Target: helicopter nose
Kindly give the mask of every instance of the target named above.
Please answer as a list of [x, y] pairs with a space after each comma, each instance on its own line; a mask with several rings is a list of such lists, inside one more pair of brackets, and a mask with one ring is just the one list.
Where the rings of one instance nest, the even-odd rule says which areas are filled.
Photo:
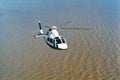
[[58, 44], [58, 48], [61, 49], [67, 49], [68, 48], [67, 44]]

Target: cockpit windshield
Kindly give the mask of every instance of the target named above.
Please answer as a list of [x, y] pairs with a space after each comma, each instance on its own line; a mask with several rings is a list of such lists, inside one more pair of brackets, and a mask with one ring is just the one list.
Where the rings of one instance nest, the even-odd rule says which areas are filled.
[[56, 43], [58, 44], [65, 43], [65, 39], [62, 37], [59, 38], [59, 37], [54, 38], [56, 39]]
[[61, 44], [62, 43], [60, 39], [56, 39], [57, 44]]

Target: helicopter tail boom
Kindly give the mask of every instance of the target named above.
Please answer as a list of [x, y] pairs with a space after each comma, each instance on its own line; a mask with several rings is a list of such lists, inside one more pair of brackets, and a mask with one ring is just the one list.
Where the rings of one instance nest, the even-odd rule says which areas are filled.
[[38, 32], [33, 32], [34, 39], [41, 37], [45, 37], [46, 35], [47, 34], [42, 34]]

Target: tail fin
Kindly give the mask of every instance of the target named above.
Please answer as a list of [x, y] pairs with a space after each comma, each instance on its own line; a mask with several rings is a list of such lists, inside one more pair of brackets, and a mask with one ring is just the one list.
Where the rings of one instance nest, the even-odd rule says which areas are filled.
[[42, 26], [41, 25], [41, 21], [39, 21], [39, 31], [38, 35], [43, 34]]
[[41, 25], [41, 21], [39, 21], [39, 29], [41, 30], [42, 29]]
[[45, 37], [46, 35], [45, 33], [44, 35], [42, 28], [40, 20], [38, 24], [39, 24], [39, 30], [33, 32], [33, 35], [35, 39], [41, 37]]

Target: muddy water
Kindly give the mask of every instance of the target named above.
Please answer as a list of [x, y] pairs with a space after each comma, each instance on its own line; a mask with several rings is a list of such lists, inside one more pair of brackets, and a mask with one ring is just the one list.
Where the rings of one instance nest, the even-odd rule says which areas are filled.
[[[118, 1], [111, 1], [107, 4], [107, 0], [102, 2], [92, 1], [94, 2], [86, 1], [77, 1], [79, 0], [71, 1], [53, 1], [49, 3], [47, 0], [43, 1], [36, 1], [38, 0], [28, 2], [27, 0], [22, 2], [22, 1], [18, 2], [13, 0], [12, 2], [7, 1], [6, 5], [1, 5], [0, 20], [0, 38], [1, 36], [0, 45], [0, 79], [3, 80], [119, 80], [120, 78], [120, 21], [120, 17], [119, 12]], [[92, 28], [89, 30], [58, 30], [66, 39], [68, 43], [69, 48], [66, 50], [60, 51], [62, 50], [57, 50], [53, 49], [46, 45], [45, 41], [41, 38], [37, 39], [33, 39], [32, 31], [38, 29], [38, 25], [37, 23], [38, 19], [41, 19], [42, 25], [57, 25], [66, 23], [70, 21], [71, 23], [64, 25], [64, 27], [71, 27], [88, 28]], [[3, 0], [1, 4], [5, 3]]]

